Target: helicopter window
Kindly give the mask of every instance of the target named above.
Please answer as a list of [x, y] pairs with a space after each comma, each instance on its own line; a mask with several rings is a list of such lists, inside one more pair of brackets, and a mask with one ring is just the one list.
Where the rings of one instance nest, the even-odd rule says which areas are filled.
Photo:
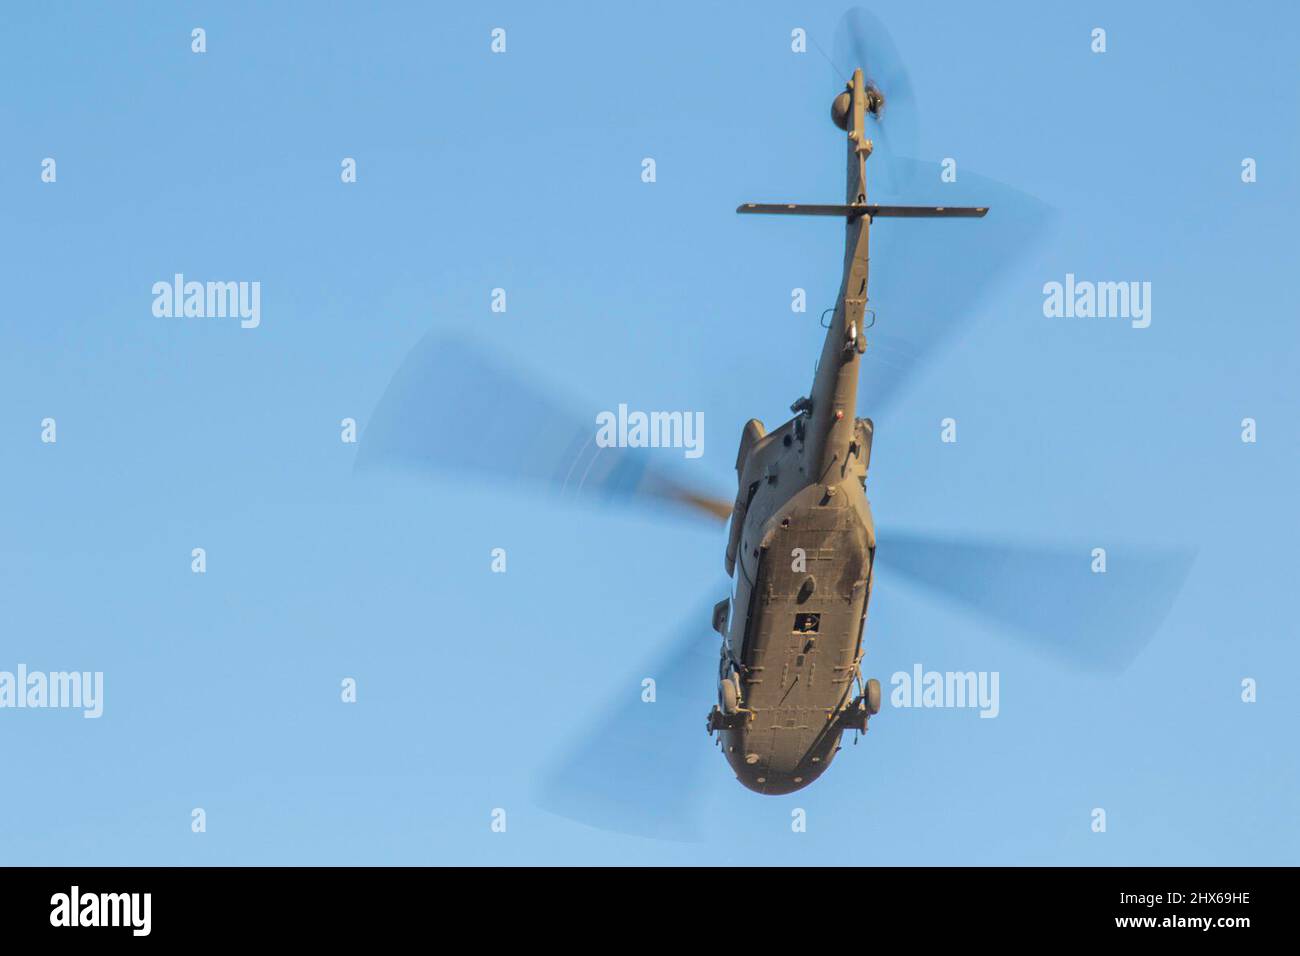
[[817, 633], [819, 628], [820, 619], [820, 615], [815, 613], [802, 613], [796, 615], [794, 625], [794, 633], [801, 634]]

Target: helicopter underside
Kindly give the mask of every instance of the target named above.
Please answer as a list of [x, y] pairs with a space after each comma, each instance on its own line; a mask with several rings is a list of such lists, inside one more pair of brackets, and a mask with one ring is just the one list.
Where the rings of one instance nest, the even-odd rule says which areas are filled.
[[740, 709], [721, 729], [723, 750], [742, 784], [761, 793], [778, 794], [797, 790], [816, 779], [835, 756], [843, 731], [857, 720], [864, 729], [865, 717], [856, 713], [854, 693], [868, 598], [874, 539], [869, 507], [858, 483], [850, 481], [828, 496], [824, 485], [807, 486], [764, 522], [760, 546], [744, 556], [737, 574], [752, 574], [753, 586], [743, 622], [743, 637], [733, 644], [740, 686]]

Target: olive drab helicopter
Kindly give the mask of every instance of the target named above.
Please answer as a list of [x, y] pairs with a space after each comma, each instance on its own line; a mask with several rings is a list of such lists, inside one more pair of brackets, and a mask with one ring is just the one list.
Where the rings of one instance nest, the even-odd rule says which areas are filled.
[[868, 162], [873, 150], [866, 119], [883, 111], [887, 93], [868, 83], [859, 67], [831, 106], [832, 119], [847, 135], [847, 183], [845, 205], [743, 204], [736, 212], [837, 217], [846, 221], [843, 275], [810, 394], [791, 405], [796, 417], [769, 433], [757, 419], [745, 425], [736, 462], [739, 486], [730, 520], [725, 567], [734, 580], [734, 595], [715, 606], [713, 624], [723, 637], [718, 703], [708, 715], [708, 731], [720, 733], [727, 758], [742, 784], [758, 792], [780, 794], [800, 789], [822, 774], [836, 752], [844, 729], [866, 730], [869, 718], [881, 710], [880, 685], [876, 679], [862, 680], [861, 665], [876, 543], [874, 524], [865, 493], [874, 426], [870, 418], [856, 418], [860, 358], [868, 346], [863, 324], [868, 304], [870, 226], [876, 217], [983, 218], [988, 207], [873, 205], [868, 202]]
[[[656, 646], [617, 645], [628, 665], [591, 689], [570, 688], [557, 705], [582, 725], [572, 742], [558, 741], [536, 775], [535, 802], [550, 812], [598, 828], [660, 839], [701, 840], [711, 765], [719, 778], [705, 729], [743, 786], [768, 796], [796, 791], [823, 773], [849, 732], [856, 743], [882, 705], [880, 682], [862, 677], [868, 599], [916, 586], [1077, 670], [1114, 673], [1126, 667], [1156, 632], [1191, 566], [1190, 551], [1112, 544], [1108, 574], [1088, 574], [1086, 542], [1031, 543], [886, 526], [878, 534], [865, 492], [875, 427], [857, 404], [881, 421], [922, 363], [956, 336], [959, 325], [1018, 256], [1038, 244], [1051, 218], [1048, 207], [1018, 189], [968, 171], [943, 189], [951, 205], [872, 204], [867, 185], [890, 200], [923, 197], [941, 181], [939, 164], [916, 159], [915, 103], [903, 64], [882, 23], [858, 8], [842, 17], [836, 35], [835, 84], [848, 83], [832, 100], [831, 118], [847, 137], [847, 188], [842, 205], [741, 204], [738, 213], [819, 216], [844, 221], [845, 243], [840, 290], [821, 322], [827, 327], [810, 394], [793, 402], [793, 418], [769, 432], [754, 418], [741, 426], [733, 496], [710, 492], [703, 474], [637, 449], [597, 443], [592, 413], [615, 405], [614, 396], [584, 404], [564, 399], [565, 387], [543, 386], [501, 356], [507, 342], [484, 347], [435, 329], [410, 351], [374, 410], [358, 444], [357, 472], [388, 469], [488, 479], [599, 506], [632, 506], [718, 525], [726, 522], [725, 579], [686, 620], [681, 634]], [[644, 618], [655, 609], [627, 608], [627, 620], [593, 622], [573, 615], [571, 582], [558, 582], [554, 607], [540, 607], [567, 644], [544, 649], [558, 661], [585, 654], [595, 636]], [[868, 298], [868, 234], [876, 219], [889, 220], [874, 253], [871, 308]], [[747, 364], [781, 344], [764, 338], [748, 344]], [[980, 218], [980, 222], [939, 227], [915, 221], [926, 218]], [[753, 377], [742, 382], [703, 383], [705, 387], [761, 389]], [[520, 661], [503, 651], [498, 677], [514, 674]]]

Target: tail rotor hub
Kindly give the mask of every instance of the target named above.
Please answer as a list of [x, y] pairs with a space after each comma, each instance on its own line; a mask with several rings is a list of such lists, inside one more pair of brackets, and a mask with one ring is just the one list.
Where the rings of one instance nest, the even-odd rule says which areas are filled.
[[[842, 130], [847, 130], [849, 125], [849, 117], [852, 106], [852, 94], [850, 90], [845, 90], [837, 95], [832, 102], [831, 109], [831, 116], [834, 124]], [[865, 91], [865, 105], [866, 112], [873, 116], [877, 121], [881, 120], [885, 106], [885, 97], [882, 91], [874, 83], [866, 86]]]

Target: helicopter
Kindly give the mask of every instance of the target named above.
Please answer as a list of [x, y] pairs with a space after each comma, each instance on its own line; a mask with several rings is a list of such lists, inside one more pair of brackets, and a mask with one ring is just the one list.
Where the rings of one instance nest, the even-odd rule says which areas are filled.
[[832, 121], [847, 134], [846, 202], [842, 205], [744, 203], [737, 213], [829, 216], [845, 220], [844, 270], [810, 394], [790, 406], [796, 416], [769, 433], [757, 418], [745, 424], [736, 461], [739, 488], [731, 516], [725, 562], [735, 593], [715, 606], [712, 624], [722, 636], [718, 702], [708, 714], [708, 733], [719, 733], [728, 762], [743, 785], [760, 793], [785, 794], [805, 787], [822, 774], [835, 756], [844, 730], [867, 731], [869, 719], [881, 710], [879, 680], [862, 680], [861, 666], [876, 544], [875, 529], [865, 491], [874, 430], [872, 419], [855, 417], [860, 361], [867, 348], [864, 320], [868, 305], [869, 235], [872, 221], [884, 217], [983, 218], [989, 207], [881, 205], [867, 203], [867, 167], [874, 147], [866, 123], [884, 110], [885, 94], [858, 69], [831, 104]]
[[[802, 789], [823, 773], [849, 732], [858, 740], [882, 705], [879, 681], [861, 678], [868, 596], [914, 585], [996, 627], [999, 633], [1080, 671], [1118, 674], [1141, 652], [1171, 607], [1194, 559], [1191, 550], [1112, 541], [1109, 573], [1089, 574], [1086, 541], [1036, 542], [887, 525], [877, 530], [864, 489], [876, 425], [855, 415], [859, 402], [881, 421], [926, 361], [955, 339], [961, 322], [1023, 252], [1039, 243], [1053, 217], [1049, 206], [1013, 187], [967, 170], [943, 190], [956, 202], [929, 206], [872, 205], [866, 194], [868, 168], [876, 195], [914, 197], [940, 180], [940, 164], [917, 159], [915, 98], [900, 56], [878, 18], [854, 8], [838, 24], [835, 61], [864, 64], [850, 74], [838, 68], [830, 118], [847, 135], [848, 185], [843, 204], [741, 203], [737, 213], [839, 217], [847, 230], [841, 290], [831, 310], [811, 394], [793, 403], [791, 420], [769, 433], [757, 419], [744, 422], [734, 467], [735, 492], [724, 496], [693, 474], [635, 448], [599, 443], [592, 412], [612, 405], [573, 398], [572, 383], [542, 383], [528, 370], [457, 332], [431, 331], [410, 351], [391, 379], [362, 434], [355, 466], [359, 474], [391, 469], [429, 477], [486, 480], [596, 508], [624, 507], [715, 527], [724, 535], [727, 575], [695, 610], [682, 609], [682, 631], [652, 647], [628, 647], [626, 672], [563, 704], [582, 728], [570, 743], [558, 742], [537, 775], [534, 802], [551, 813], [603, 830], [674, 841], [702, 840], [710, 759], [706, 730], [741, 784], [764, 800]], [[876, 217], [891, 220], [872, 257], [876, 308], [886, 302], [885, 323], [877, 323], [866, 299], [868, 234]], [[975, 218], [981, 222], [947, 228], [920, 222], [930, 218]]]

